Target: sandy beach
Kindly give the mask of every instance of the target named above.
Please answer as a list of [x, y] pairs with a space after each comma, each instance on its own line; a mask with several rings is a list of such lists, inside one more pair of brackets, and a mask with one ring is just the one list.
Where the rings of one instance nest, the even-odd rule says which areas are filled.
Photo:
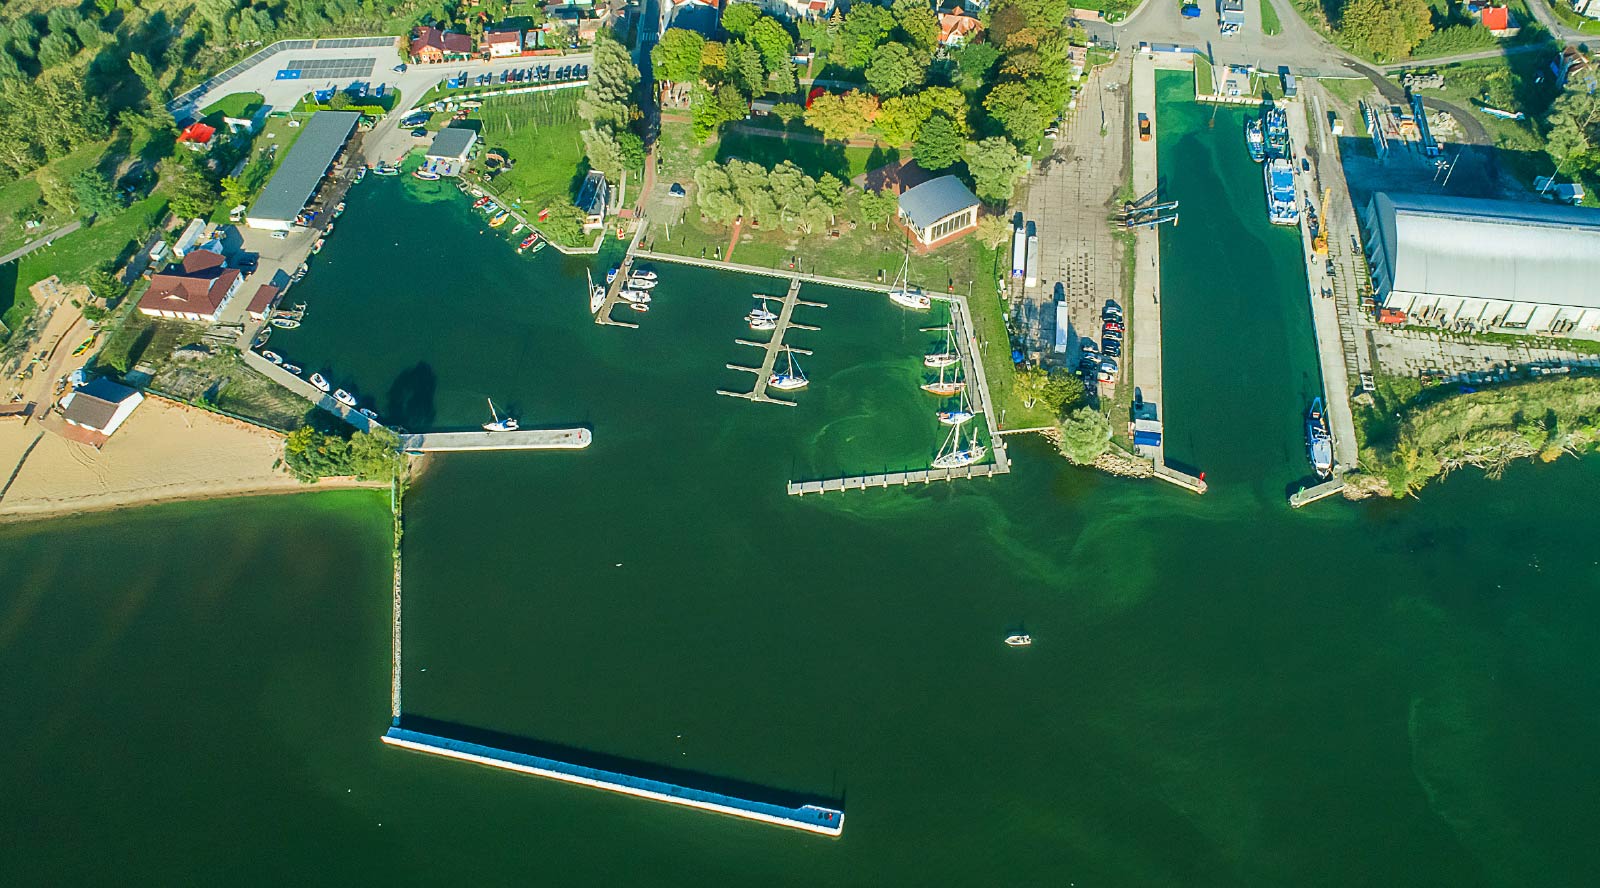
[[162, 502], [316, 490], [373, 485], [348, 479], [327, 479], [311, 486], [298, 481], [281, 467], [282, 435], [182, 404], [149, 397], [101, 450], [66, 440], [40, 427], [39, 422], [0, 421], [0, 521], [16, 521]]

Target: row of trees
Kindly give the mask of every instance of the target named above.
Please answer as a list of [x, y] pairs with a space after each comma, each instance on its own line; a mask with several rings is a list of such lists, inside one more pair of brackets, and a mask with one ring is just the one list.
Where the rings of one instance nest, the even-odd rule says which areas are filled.
[[644, 154], [642, 138], [632, 129], [640, 118], [636, 94], [641, 77], [628, 52], [609, 31], [604, 31], [596, 38], [589, 82], [579, 103], [579, 115], [588, 125], [582, 136], [590, 166], [616, 182], [624, 169], [635, 166], [642, 162]]
[[355, 476], [363, 480], [380, 480], [396, 477], [404, 471], [405, 461], [399, 450], [400, 440], [394, 432], [380, 427], [370, 432], [356, 432], [348, 437], [321, 431], [310, 426], [304, 426], [290, 433], [285, 440], [285, 465], [299, 480], [311, 482], [327, 476]]
[[[844, 183], [829, 172], [814, 179], [789, 160], [781, 162], [770, 171], [761, 165], [734, 159], [724, 163], [708, 162], [696, 170], [697, 202], [703, 214], [716, 222], [730, 224], [741, 217], [759, 226], [795, 230], [809, 234], [832, 221], [846, 208], [846, 189]], [[879, 202], [870, 208], [883, 211]]]

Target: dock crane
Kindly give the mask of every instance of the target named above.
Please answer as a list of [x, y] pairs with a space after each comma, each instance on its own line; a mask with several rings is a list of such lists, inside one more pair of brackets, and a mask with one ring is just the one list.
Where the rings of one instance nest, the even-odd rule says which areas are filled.
[[1321, 203], [1318, 211], [1316, 232], [1313, 237], [1313, 250], [1316, 255], [1328, 255], [1328, 214], [1331, 195], [1331, 188], [1324, 188]]

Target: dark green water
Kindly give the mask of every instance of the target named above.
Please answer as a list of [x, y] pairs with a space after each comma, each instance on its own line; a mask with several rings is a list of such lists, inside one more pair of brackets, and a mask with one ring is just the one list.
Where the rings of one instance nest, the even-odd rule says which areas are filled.
[[[415, 204], [386, 182], [353, 200], [347, 234], [386, 223], [397, 251], [360, 274], [337, 237], [303, 287], [314, 317], [284, 353], [324, 361], [392, 411], [471, 425], [486, 393], [530, 419], [589, 422], [596, 444], [583, 454], [473, 455], [438, 460], [407, 500], [405, 705], [410, 714], [844, 802], [848, 827], [837, 841], [388, 750], [387, 504], [368, 494], [327, 495], [164, 508], [0, 531], [0, 832], [11, 842], [10, 872], [29, 885], [105, 881], [595, 884], [1580, 885], [1594, 883], [1600, 864], [1600, 566], [1594, 461], [1518, 467], [1500, 484], [1459, 476], [1416, 501], [1289, 512], [1277, 491], [1300, 470], [1297, 449], [1266, 461], [1281, 437], [1293, 443], [1298, 406], [1266, 405], [1240, 417], [1246, 442], [1195, 430], [1191, 458], [1214, 468], [1212, 494], [1199, 497], [1068, 469], [1036, 441], [1014, 446], [1015, 471], [1000, 480], [849, 496], [786, 498], [783, 483], [798, 476], [924, 460], [934, 446], [927, 404], [915, 390], [916, 326], [874, 299], [846, 292], [810, 318], [825, 329], [796, 342], [817, 349], [799, 408], [764, 407], [714, 395], [744, 379], [720, 367], [749, 358], [733, 342], [752, 284], [747, 278], [672, 270], [641, 330], [598, 329], [587, 321], [571, 268], [516, 256], [448, 219], [423, 224], [407, 213], [453, 214], [451, 204]], [[1195, 360], [1191, 412], [1179, 424], [1232, 408], [1225, 368]], [[1220, 299], [1221, 275], [1167, 280], [1167, 305]], [[1304, 303], [1303, 290], [1273, 291], [1290, 305], [1239, 321], [1242, 336], [1262, 337]], [[382, 401], [396, 378], [425, 363], [435, 380], [431, 398]], [[1211, 223], [1198, 197], [1182, 229], [1164, 237], [1210, 239], [1246, 199]], [[1280, 359], [1252, 358], [1271, 377], [1293, 375], [1309, 347], [1292, 342], [1285, 328]], [[1013, 651], [999, 641], [1024, 625], [1035, 646]], [[358, 323], [374, 302], [391, 306], [383, 326]], [[1238, 138], [1218, 124], [1218, 164]], [[1187, 145], [1165, 107], [1160, 132]]]

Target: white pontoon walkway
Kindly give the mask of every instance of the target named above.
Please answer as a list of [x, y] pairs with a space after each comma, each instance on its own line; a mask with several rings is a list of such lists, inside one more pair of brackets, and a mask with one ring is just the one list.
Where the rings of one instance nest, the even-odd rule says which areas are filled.
[[573, 450], [587, 448], [593, 439], [589, 429], [572, 429], [508, 431], [504, 432], [470, 431], [464, 432], [445, 432], [407, 435], [402, 438], [401, 450], [414, 453], [460, 451], [525, 450]]
[[811, 805], [793, 807], [753, 801], [649, 779], [583, 766], [395, 727], [391, 727], [381, 740], [386, 744], [416, 751], [625, 794], [838, 837], [842, 832], [843, 814], [840, 810]]

